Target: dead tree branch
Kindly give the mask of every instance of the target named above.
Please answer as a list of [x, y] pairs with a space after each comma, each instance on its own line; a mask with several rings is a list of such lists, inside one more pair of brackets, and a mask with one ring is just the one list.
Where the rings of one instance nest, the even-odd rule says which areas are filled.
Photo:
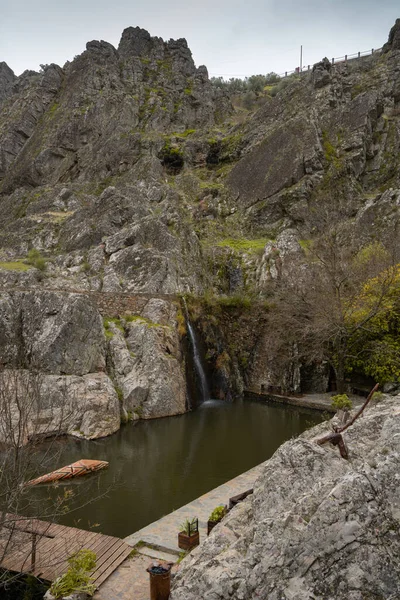
[[334, 445], [339, 447], [340, 453], [343, 458], [348, 459], [348, 454], [346, 446], [342, 436], [342, 433], [352, 425], [353, 425], [357, 418], [361, 415], [372, 398], [374, 393], [378, 390], [380, 384], [376, 384], [369, 394], [366, 400], [362, 406], [359, 410], [354, 416], [347, 424], [340, 428], [336, 428], [333, 432], [315, 441], [318, 445], [322, 445], [328, 442], [332, 443]]

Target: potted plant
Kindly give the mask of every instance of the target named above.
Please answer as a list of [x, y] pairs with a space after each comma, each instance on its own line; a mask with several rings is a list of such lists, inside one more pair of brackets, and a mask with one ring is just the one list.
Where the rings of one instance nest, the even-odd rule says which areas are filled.
[[223, 505], [220, 505], [215, 508], [210, 515], [207, 524], [207, 535], [209, 535], [211, 531], [216, 525], [216, 524], [220, 522], [227, 512], [227, 507]]
[[190, 522], [187, 518], [181, 526], [181, 530], [178, 535], [178, 545], [181, 549], [186, 551], [190, 550], [199, 544], [199, 539], [198, 520], [195, 516]]

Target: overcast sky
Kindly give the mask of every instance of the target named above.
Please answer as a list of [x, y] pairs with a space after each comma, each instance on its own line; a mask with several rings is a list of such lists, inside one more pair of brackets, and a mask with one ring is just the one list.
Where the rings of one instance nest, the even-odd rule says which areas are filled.
[[129, 26], [139, 26], [148, 30], [151, 34], [165, 39], [186, 37], [197, 65], [206, 64], [211, 76], [222, 75], [226, 78], [274, 71], [279, 73], [296, 68], [299, 64], [300, 45], [303, 44], [303, 64], [312, 64], [325, 56], [331, 58], [379, 47], [385, 43], [390, 29], [400, 14], [399, 0], [290, 0], [39, 0], [0, 0], [0, 62], [4, 61], [18, 74], [27, 69], [38, 70], [41, 63], [56, 63], [62, 65], [84, 50], [86, 42], [95, 39], [103, 39], [117, 46], [123, 29]]

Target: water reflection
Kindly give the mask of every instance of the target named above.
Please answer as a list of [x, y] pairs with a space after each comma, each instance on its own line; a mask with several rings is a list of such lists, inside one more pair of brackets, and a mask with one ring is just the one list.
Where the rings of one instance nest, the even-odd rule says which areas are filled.
[[[175, 417], [128, 424], [113, 436], [94, 442], [90, 442], [68, 438], [60, 441], [60, 455], [52, 469], [82, 458], [107, 460], [111, 464], [108, 470], [87, 478], [78, 479], [67, 485], [77, 494], [70, 508], [75, 508], [87, 501], [91, 504], [73, 510], [61, 519], [62, 523], [88, 529], [95, 523], [99, 523], [102, 533], [124, 537], [270, 457], [281, 443], [321, 420], [321, 415], [304, 410], [249, 401], [229, 403], [209, 399], [195, 411]], [[28, 493], [43, 502], [55, 491], [50, 486], [34, 488]], [[100, 493], [105, 495], [91, 503]]]

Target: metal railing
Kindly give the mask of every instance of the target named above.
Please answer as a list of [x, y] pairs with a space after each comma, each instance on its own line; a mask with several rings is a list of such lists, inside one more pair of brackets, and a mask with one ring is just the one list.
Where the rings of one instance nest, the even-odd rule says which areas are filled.
[[[373, 49], [365, 51], [361, 51], [350, 55], [346, 55], [339, 57], [332, 57], [331, 62], [332, 66], [337, 66], [335, 65], [346, 63], [379, 53], [382, 51], [382, 47], [378, 49]], [[306, 65], [301, 68], [299, 67], [293, 70], [278, 74], [279, 78], [284, 78], [294, 74], [299, 74], [299, 75], [310, 72], [314, 65]]]

